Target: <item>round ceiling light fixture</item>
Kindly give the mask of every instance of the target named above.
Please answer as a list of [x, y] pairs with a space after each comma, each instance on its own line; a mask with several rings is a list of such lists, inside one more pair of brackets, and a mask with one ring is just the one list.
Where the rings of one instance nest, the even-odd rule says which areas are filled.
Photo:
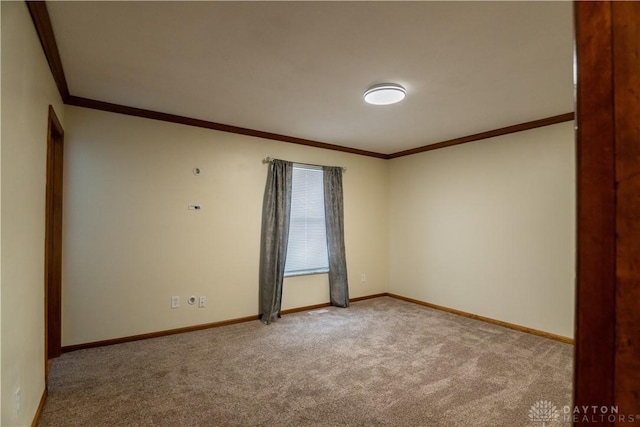
[[364, 100], [368, 103], [374, 105], [387, 105], [396, 103], [402, 101], [406, 95], [406, 89], [399, 84], [391, 83], [385, 83], [381, 84], [376, 84], [365, 91], [364, 96]]

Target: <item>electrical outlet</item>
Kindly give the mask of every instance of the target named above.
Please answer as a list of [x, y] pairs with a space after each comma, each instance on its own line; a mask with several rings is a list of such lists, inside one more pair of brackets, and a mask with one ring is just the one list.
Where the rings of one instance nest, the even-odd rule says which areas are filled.
[[21, 390], [19, 386], [15, 391], [14, 396], [14, 407], [15, 415], [17, 418], [20, 414], [21, 398]]
[[367, 278], [365, 273], [362, 273], [361, 276], [361, 282], [364, 283], [367, 281]]
[[199, 299], [198, 307], [200, 308], [204, 308], [206, 305], [206, 298], [205, 296], [201, 296]]
[[178, 296], [172, 296], [171, 299], [171, 307], [172, 309], [179, 308], [180, 306], [180, 297]]

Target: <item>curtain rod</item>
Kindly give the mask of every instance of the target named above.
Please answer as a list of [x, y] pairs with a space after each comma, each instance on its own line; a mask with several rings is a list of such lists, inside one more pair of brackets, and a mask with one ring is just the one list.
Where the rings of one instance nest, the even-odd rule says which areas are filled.
[[[294, 164], [298, 164], [310, 166], [323, 167], [323, 165], [312, 164], [308, 163], [297, 162], [293, 162]], [[271, 162], [276, 159], [269, 157], [264, 158], [262, 161], [263, 164], [267, 164], [271, 163]], [[346, 167], [341, 167], [342, 171], [346, 173], [347, 169]]]

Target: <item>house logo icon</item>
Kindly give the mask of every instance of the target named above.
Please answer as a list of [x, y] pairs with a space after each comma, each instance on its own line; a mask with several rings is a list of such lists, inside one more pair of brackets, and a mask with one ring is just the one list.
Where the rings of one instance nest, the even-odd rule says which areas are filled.
[[559, 415], [559, 412], [556, 407], [552, 402], [544, 400], [539, 400], [530, 407], [529, 412], [529, 419], [533, 422], [542, 423], [542, 427], [546, 427], [546, 423], [552, 422], [558, 419]]

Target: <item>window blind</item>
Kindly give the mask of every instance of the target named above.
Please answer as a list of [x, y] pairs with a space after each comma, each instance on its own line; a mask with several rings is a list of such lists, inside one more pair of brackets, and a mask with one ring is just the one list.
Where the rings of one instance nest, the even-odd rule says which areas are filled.
[[290, 226], [285, 270], [285, 276], [309, 274], [325, 272], [329, 271], [328, 264], [324, 203], [323, 172], [321, 167], [294, 164], [293, 171]]

